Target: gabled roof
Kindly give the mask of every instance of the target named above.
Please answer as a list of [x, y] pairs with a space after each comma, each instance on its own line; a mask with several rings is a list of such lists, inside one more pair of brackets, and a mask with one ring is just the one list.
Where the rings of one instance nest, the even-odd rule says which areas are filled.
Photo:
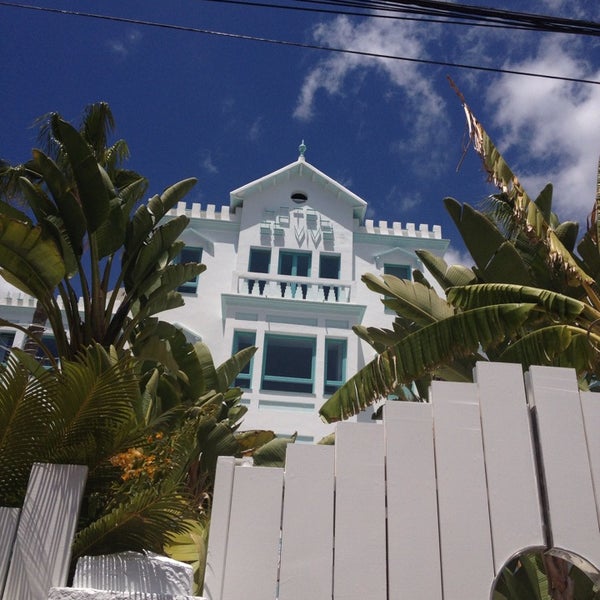
[[304, 156], [301, 155], [298, 160], [280, 169], [251, 182], [230, 192], [230, 206], [232, 210], [243, 205], [244, 199], [250, 194], [278, 184], [293, 175], [310, 179], [323, 187], [330, 190], [333, 195], [346, 201], [353, 209], [354, 217], [362, 222], [366, 213], [367, 203], [361, 198], [333, 179], [325, 174], [309, 163], [305, 161]]

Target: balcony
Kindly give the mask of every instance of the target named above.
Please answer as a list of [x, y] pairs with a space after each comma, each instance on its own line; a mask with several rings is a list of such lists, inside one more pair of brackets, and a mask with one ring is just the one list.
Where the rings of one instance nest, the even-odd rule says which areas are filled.
[[351, 299], [351, 283], [338, 280], [313, 278], [284, 275], [274, 275], [263, 273], [242, 273], [237, 278], [236, 293], [250, 296], [279, 299], [290, 299], [330, 303], [349, 303]]

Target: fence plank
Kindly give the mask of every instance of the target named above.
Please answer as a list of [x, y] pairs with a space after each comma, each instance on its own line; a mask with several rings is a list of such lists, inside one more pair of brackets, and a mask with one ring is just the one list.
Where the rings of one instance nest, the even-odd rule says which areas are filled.
[[546, 542], [542, 518], [542, 512], [529, 415], [521, 366], [516, 364], [479, 362], [474, 375], [478, 384], [482, 426], [495, 567], [496, 575], [500, 572], [506, 562], [522, 549], [544, 548]]
[[[435, 451], [438, 487], [439, 519], [444, 600], [459, 600], [489, 597], [494, 574], [489, 516], [477, 386], [473, 384], [440, 382], [433, 381], [431, 393], [433, 407], [435, 434]], [[464, 574], [467, 565], [468, 577]]]
[[386, 600], [386, 574], [384, 454], [383, 427], [379, 425], [343, 422], [338, 424], [336, 432], [335, 457], [336, 490], [335, 507], [334, 597], [345, 600]]
[[234, 470], [233, 492], [223, 587], [223, 600], [269, 600], [276, 598], [277, 588], [283, 484], [283, 469], [278, 468], [237, 466]]
[[543, 458], [545, 483], [552, 533], [552, 544], [556, 549], [570, 551], [598, 565], [600, 560], [600, 540], [598, 535], [590, 535], [598, 532], [598, 516], [589, 463], [581, 405], [575, 371], [567, 368], [531, 366], [529, 373], [529, 389], [534, 401], [537, 419], [541, 452]]
[[0, 507], [0, 599], [2, 597], [10, 562], [12, 551], [17, 529], [20, 512], [19, 508]]
[[332, 600], [334, 496], [334, 449], [331, 445], [288, 445], [286, 458], [280, 577], [279, 592], [279, 600]]
[[207, 554], [207, 559], [205, 573], [204, 589], [203, 593], [207, 600], [221, 600], [228, 537], [235, 462], [235, 457], [220, 456], [217, 461], [217, 468], [214, 489]]
[[430, 600], [441, 600], [442, 596], [434, 448], [432, 408], [430, 404], [387, 401], [384, 410], [384, 418], [386, 453], [386, 474], [388, 517], [387, 521], [389, 598], [426, 598]]
[[87, 476], [87, 467], [78, 465], [56, 465], [35, 463], [32, 468], [25, 499], [18, 526], [13, 553], [3, 597], [7, 600], [46, 600], [50, 588], [64, 586], [67, 580], [71, 551], [71, 546], [76, 527], [79, 510]]

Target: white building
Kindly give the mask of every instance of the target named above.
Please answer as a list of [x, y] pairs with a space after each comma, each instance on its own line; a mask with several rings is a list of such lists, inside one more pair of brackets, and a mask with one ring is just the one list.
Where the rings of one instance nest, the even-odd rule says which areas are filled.
[[186, 332], [206, 341], [218, 363], [245, 346], [254, 345], [259, 348], [247, 370], [236, 381], [245, 390], [244, 401], [249, 407], [243, 428], [271, 429], [286, 436], [298, 431], [300, 441], [317, 441], [333, 429], [321, 421], [317, 411], [334, 390], [372, 358], [375, 352], [352, 332], [352, 325], [361, 324], [390, 328], [393, 315], [384, 308], [379, 298], [359, 280], [365, 272], [389, 273], [409, 279], [412, 268], [422, 267], [413, 251], [423, 248], [442, 256], [447, 246], [439, 226], [415, 225], [366, 220], [366, 202], [307, 162], [301, 145], [299, 160], [230, 192], [230, 204], [216, 211], [214, 205], [186, 207], [184, 202], [171, 214], [187, 214], [192, 219], [183, 237], [188, 260], [201, 258], [208, 268], [197, 280], [187, 283], [183, 291], [187, 305], [168, 313], [166, 318], [184, 325]]
[[[413, 268], [422, 268], [414, 251], [422, 248], [442, 256], [448, 245], [438, 226], [377, 222], [365, 218], [368, 203], [305, 161], [303, 144], [297, 161], [230, 192], [230, 202], [217, 211], [214, 205], [187, 207], [183, 201], [170, 215], [186, 214], [192, 219], [182, 238], [186, 245], [180, 260], [200, 260], [208, 266], [205, 274], [181, 287], [186, 306], [159, 315], [181, 326], [189, 339], [207, 342], [217, 365], [242, 348], [253, 344], [259, 348], [251, 362], [235, 383], [245, 389], [244, 402], [250, 407], [243, 424], [244, 429], [271, 429], [283, 436], [297, 432], [299, 441], [317, 441], [333, 429], [319, 419], [318, 409], [337, 387], [374, 357], [374, 351], [352, 332], [353, 324], [390, 328], [394, 313], [386, 311], [379, 298], [359, 280], [364, 273], [392, 274], [409, 279]], [[0, 317], [27, 326], [36, 302], [4, 284], [0, 293]], [[22, 345], [23, 333], [0, 329], [0, 346]]]

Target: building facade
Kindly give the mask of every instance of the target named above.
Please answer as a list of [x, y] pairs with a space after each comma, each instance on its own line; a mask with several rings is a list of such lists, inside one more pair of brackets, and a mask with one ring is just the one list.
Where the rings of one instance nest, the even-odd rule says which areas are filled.
[[244, 422], [245, 429], [272, 429], [282, 436], [297, 432], [299, 441], [317, 441], [333, 429], [319, 420], [318, 409], [339, 385], [374, 357], [374, 351], [354, 334], [351, 326], [359, 324], [389, 328], [394, 315], [385, 309], [379, 298], [359, 280], [367, 272], [410, 278], [412, 269], [421, 267], [414, 250], [425, 249], [442, 256], [448, 245], [438, 226], [377, 222], [365, 218], [367, 203], [305, 160], [303, 145], [297, 161], [230, 192], [230, 203], [217, 211], [214, 206], [187, 208], [183, 202], [172, 214], [187, 214], [192, 219], [183, 237], [188, 259], [199, 259], [208, 266], [206, 272], [184, 286], [185, 306], [169, 312], [167, 318], [182, 325], [187, 333], [207, 343], [218, 363], [246, 346], [257, 346], [259, 351], [235, 383], [244, 389], [244, 402], [250, 407]]
[[[319, 419], [318, 409], [341, 384], [374, 357], [374, 351], [354, 334], [351, 326], [360, 324], [390, 328], [394, 313], [385, 310], [380, 297], [367, 289], [360, 277], [367, 272], [410, 278], [413, 268], [422, 268], [414, 251], [422, 248], [441, 256], [448, 246], [439, 226], [392, 223], [365, 219], [368, 203], [306, 161], [302, 145], [297, 161], [230, 192], [229, 204], [217, 210], [214, 205], [188, 207], [183, 201], [169, 215], [187, 214], [191, 221], [182, 237], [185, 247], [180, 256], [182, 262], [197, 260], [207, 265], [205, 273], [179, 288], [186, 302], [183, 307], [161, 314], [161, 318], [179, 324], [190, 341], [203, 340], [209, 347], [217, 365], [245, 346], [257, 346], [259, 350], [235, 382], [244, 390], [244, 402], [249, 408], [243, 424], [244, 429], [270, 429], [285, 437], [297, 432], [299, 441], [314, 442], [333, 430]], [[15, 290], [4, 291], [0, 299], [1, 317], [27, 326], [36, 301]], [[5, 348], [22, 344], [22, 333], [0, 329], [0, 344]]]

